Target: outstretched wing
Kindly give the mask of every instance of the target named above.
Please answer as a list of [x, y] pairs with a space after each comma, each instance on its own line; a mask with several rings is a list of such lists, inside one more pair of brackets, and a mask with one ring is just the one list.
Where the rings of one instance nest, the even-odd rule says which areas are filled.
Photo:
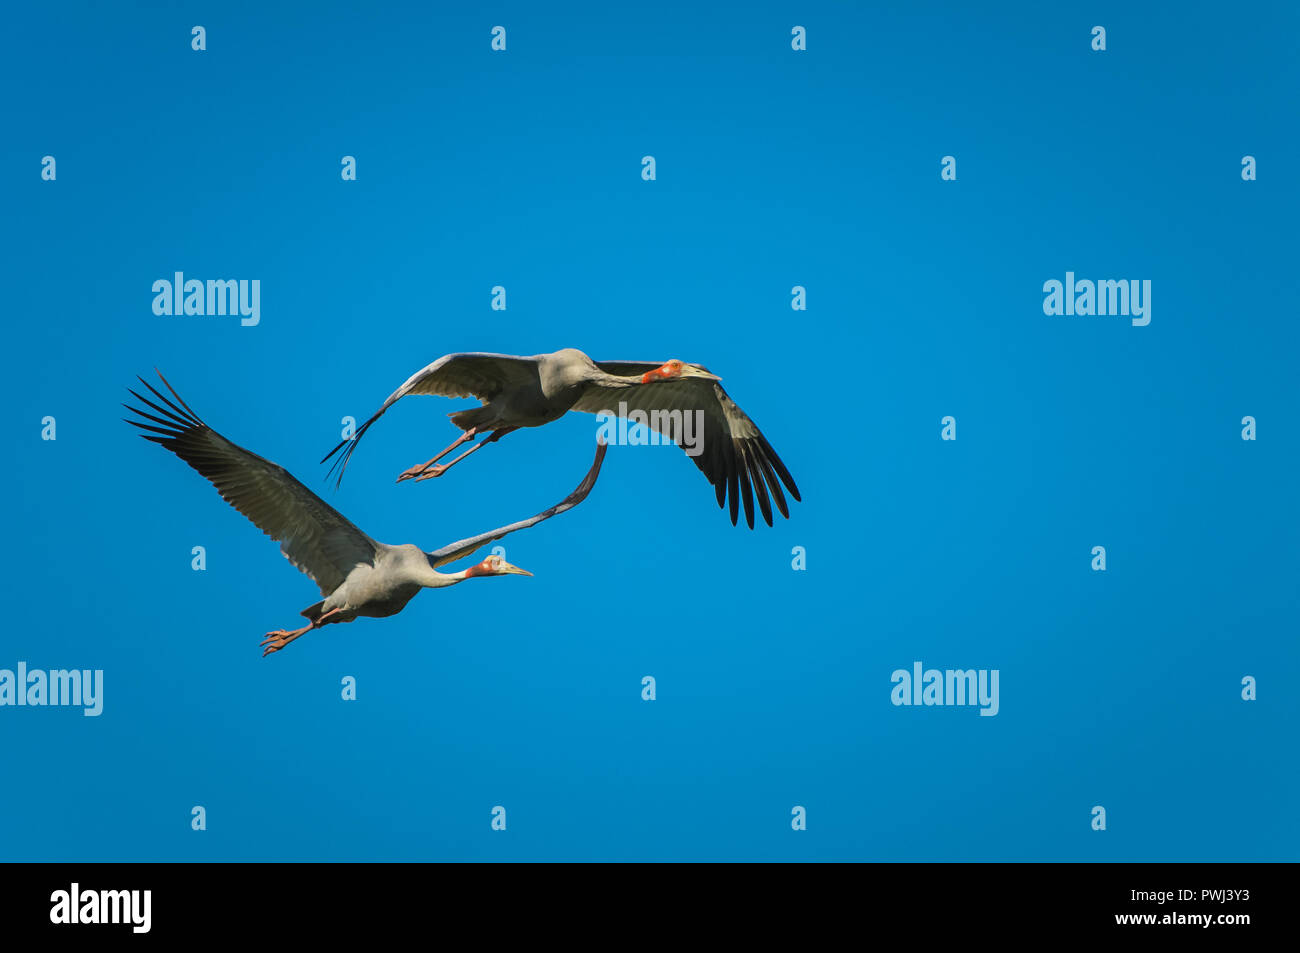
[[433, 395], [449, 397], [476, 397], [487, 403], [507, 388], [526, 384], [537, 377], [537, 358], [482, 352], [466, 352], [445, 355], [414, 374], [387, 398], [377, 412], [364, 422], [351, 438], [341, 441], [321, 460], [322, 464], [342, 450], [327, 474], [338, 473], [336, 485], [340, 485], [346, 467], [360, 439], [373, 423], [401, 398], [410, 395]]
[[597, 447], [593, 464], [578, 487], [562, 501], [534, 516], [448, 545], [428, 554], [432, 567], [437, 568], [469, 555], [485, 545], [516, 531], [528, 528], [574, 507], [583, 501], [595, 484], [607, 449], [606, 445], [602, 440]]
[[159, 415], [125, 404], [126, 409], [151, 423], [129, 418], [125, 421], [147, 432], [140, 435], [174, 453], [213, 484], [223, 498], [271, 538], [281, 542], [281, 550], [291, 563], [317, 583], [324, 597], [333, 592], [356, 565], [373, 564], [379, 545], [278, 465], [240, 447], [213, 430], [194, 413], [159, 372], [159, 377], [176, 400], [175, 404], [142, 378], [141, 382], [159, 400], [161, 405], [129, 389], [132, 395]]
[[[739, 504], [743, 500], [747, 524], [754, 528], [754, 495], [767, 525], [772, 526], [772, 502], [784, 518], [789, 516], [782, 483], [797, 502], [802, 498], [790, 473], [754, 422], [745, 414], [714, 379], [690, 376], [625, 386], [591, 386], [571, 409], [595, 414], [643, 411], [653, 429], [680, 443], [682, 434], [673, 432], [681, 423], [672, 413], [698, 413], [703, 425], [700, 452], [691, 458], [713, 486], [720, 507], [728, 502], [732, 525], [737, 523]], [[633, 377], [660, 367], [660, 363], [634, 362], [596, 362], [600, 369], [611, 375]]]

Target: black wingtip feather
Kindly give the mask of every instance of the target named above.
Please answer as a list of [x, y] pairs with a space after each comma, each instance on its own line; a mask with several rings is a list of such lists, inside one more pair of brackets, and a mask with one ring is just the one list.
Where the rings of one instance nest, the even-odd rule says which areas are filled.
[[161, 419], [136, 408], [128, 408], [145, 418], [153, 420], [169, 428], [177, 434], [182, 433], [194, 425], [169, 413], [151, 402], [140, 398], [142, 402], [162, 414]]
[[791, 495], [797, 501], [801, 501], [801, 497], [797, 487], [790, 473], [764, 436], [760, 432], [757, 436], [767, 457], [775, 470], [785, 484]]
[[319, 463], [323, 464], [336, 454], [341, 449], [348, 443], [351, 438], [343, 440], [338, 444], [321, 459]]
[[[177, 419], [184, 422], [186, 426], [202, 427], [206, 425], [194, 415], [185, 411], [178, 407], [146, 381], [142, 381], [147, 389], [167, 406]], [[139, 395], [135, 395], [140, 399], [148, 403], [160, 412], [168, 413], [161, 408]]]
[[762, 516], [769, 527], [773, 526], [771, 505], [769, 499], [762, 472], [761, 453], [757, 447], [751, 445], [747, 445], [743, 448], [747, 459], [754, 491]]
[[783, 518], [789, 519], [788, 507], [778, 479], [774, 473], [767, 457], [761, 450], [756, 454], [773, 501]]
[[[164, 426], [173, 427], [177, 426], [172, 419], [167, 419], [150, 414], [136, 407], [123, 403], [122, 406], [132, 413], [146, 419]], [[137, 423], [137, 421], [124, 418], [125, 422], [132, 423]]]
[[733, 526], [737, 525], [739, 508], [738, 477], [736, 472], [733, 469], [728, 478], [729, 506], [729, 514], [731, 522]]
[[131, 387], [126, 389], [140, 404], [157, 413], [151, 413], [139, 407], [124, 402], [122, 406], [137, 418], [122, 418], [125, 422], [142, 431], [139, 436], [175, 452], [179, 441], [183, 440], [187, 434], [200, 429], [208, 429], [206, 425], [184, 401], [160, 372], [159, 378], [175, 399], [175, 403], [142, 377], [136, 377], [144, 387], [160, 404]]
[[166, 429], [134, 421], [127, 422], [143, 430], [162, 435], [167, 438], [175, 438], [178, 432], [173, 429]]
[[320, 462], [323, 464], [341, 450], [343, 451], [335, 460], [327, 472], [326, 477], [326, 482], [338, 472], [335, 481], [335, 489], [339, 488], [351, 456], [354, 452], [359, 441], [369, 427], [381, 414], [377, 414], [365, 422], [361, 426], [352, 436], [342, 441], [331, 450]]
[[193, 421], [200, 426], [206, 426], [201, 418], [188, 405], [167, 380], [159, 369], [156, 366], [154, 369], [160, 379]]
[[748, 527], [752, 530], [754, 526], [754, 504], [747, 459], [744, 450], [743, 445], [737, 444], [736, 449], [737, 464], [736, 469], [742, 496], [743, 507]]

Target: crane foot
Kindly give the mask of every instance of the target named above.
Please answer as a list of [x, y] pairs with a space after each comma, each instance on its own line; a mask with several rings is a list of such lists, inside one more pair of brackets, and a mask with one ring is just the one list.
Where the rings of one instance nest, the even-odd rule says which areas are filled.
[[261, 644], [264, 648], [263, 657], [282, 649], [310, 628], [310, 626], [303, 629], [292, 631], [282, 629], [269, 632]]
[[411, 467], [401, 473], [395, 481], [399, 483], [409, 479], [417, 478], [428, 470], [428, 464], [419, 464]]
[[441, 476], [449, 467], [449, 465], [435, 465], [413, 479], [417, 482]]

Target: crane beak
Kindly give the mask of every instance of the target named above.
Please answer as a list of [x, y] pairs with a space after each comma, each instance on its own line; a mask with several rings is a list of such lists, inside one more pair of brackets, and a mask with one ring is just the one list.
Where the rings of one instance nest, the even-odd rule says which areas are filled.
[[526, 576], [533, 576], [534, 574], [526, 570], [511, 564], [502, 560], [498, 572], [501, 574], [514, 574]]

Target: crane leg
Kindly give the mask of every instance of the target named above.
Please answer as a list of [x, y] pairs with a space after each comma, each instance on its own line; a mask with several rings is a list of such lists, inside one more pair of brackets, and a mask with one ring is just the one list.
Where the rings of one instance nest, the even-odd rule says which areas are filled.
[[326, 624], [325, 620], [334, 614], [341, 611], [339, 607], [323, 614], [310, 624], [302, 628], [291, 631], [282, 629], [267, 633], [267, 637], [261, 644], [264, 648], [263, 657], [284, 648], [288, 644], [299, 637], [317, 627]]
[[507, 434], [520, 428], [516, 427], [507, 427], [496, 430], [489, 436], [461, 454], [446, 464], [437, 465], [427, 469], [427, 471], [415, 477], [416, 482], [440, 476], [458, 462], [464, 459], [476, 451], [487, 445], [495, 442]]
[[425, 463], [412, 466], [397, 477], [399, 483], [405, 480], [420, 476], [441, 458], [463, 443], [473, 439], [477, 433], [477, 428], [471, 428], [463, 432], [461, 436]]

